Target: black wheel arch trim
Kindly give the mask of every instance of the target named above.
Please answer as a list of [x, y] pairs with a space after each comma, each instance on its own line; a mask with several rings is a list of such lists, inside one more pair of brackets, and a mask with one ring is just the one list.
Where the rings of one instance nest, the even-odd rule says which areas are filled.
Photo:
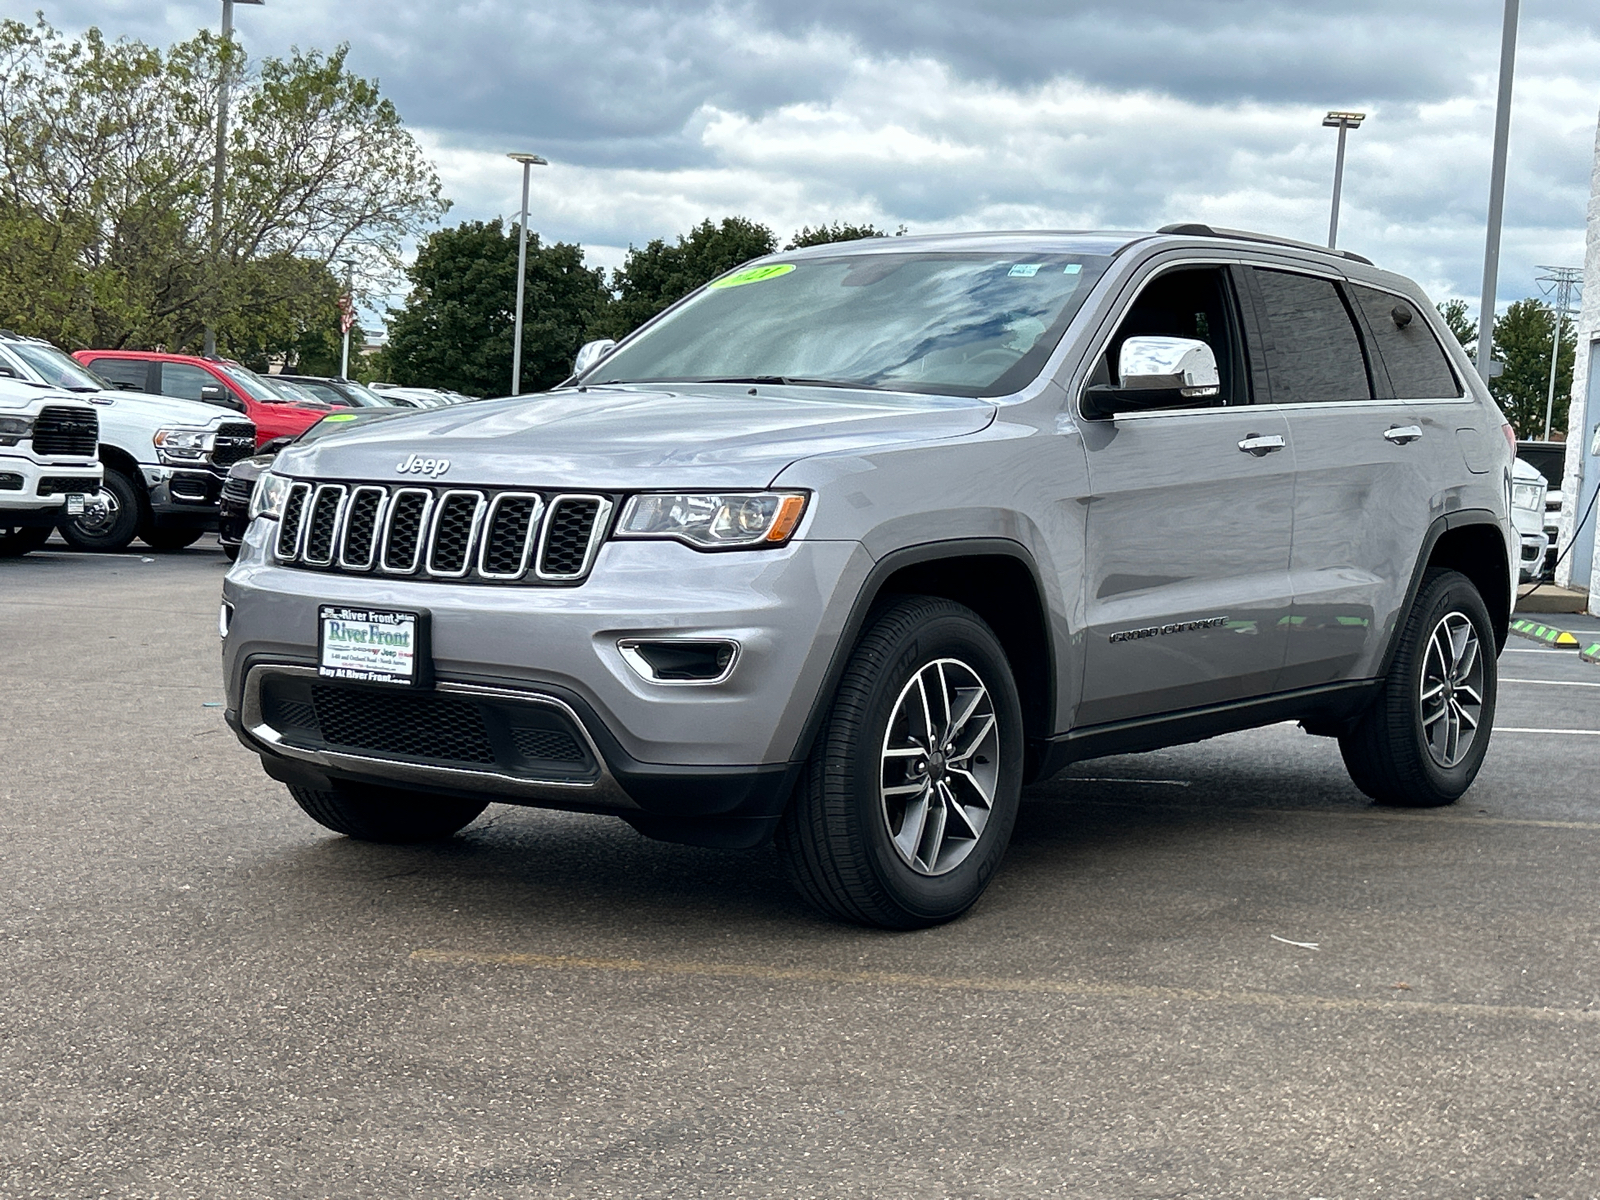
[[[1425, 573], [1440, 540], [1448, 532], [1471, 526], [1485, 526], [1494, 531], [1504, 545], [1504, 526], [1493, 510], [1472, 508], [1459, 510], [1442, 515], [1433, 521], [1425, 535], [1408, 584], [1403, 604], [1397, 609], [1393, 626], [1388, 632], [1386, 646], [1375, 673], [1376, 679], [1386, 677], [1397, 652], [1406, 617], [1420, 592]], [[1497, 651], [1503, 649], [1509, 628], [1510, 608], [1508, 606], [1504, 626], [1496, 620]], [[1508, 580], [1508, 600], [1515, 599], [1515, 584]], [[1484, 597], [1487, 606], [1490, 602], [1490, 597]], [[1509, 574], [1509, 556], [1506, 570]]]
[[[906, 546], [887, 553], [874, 564], [856, 595], [790, 758], [791, 765], [797, 766], [806, 760], [819, 733], [850, 656], [880, 598], [886, 581], [902, 569], [947, 559], [1002, 556], [1017, 561], [1027, 570], [1033, 585], [1040, 612], [1046, 651], [1046, 711], [1041, 715], [1044, 729], [1053, 728], [1057, 702], [1057, 654], [1051, 624], [1051, 612], [1038, 563], [1025, 545], [1012, 539], [999, 537], [949, 539]], [[1037, 756], [1046, 739], [1029, 739], [1025, 779], [1032, 779], [1037, 763]]]

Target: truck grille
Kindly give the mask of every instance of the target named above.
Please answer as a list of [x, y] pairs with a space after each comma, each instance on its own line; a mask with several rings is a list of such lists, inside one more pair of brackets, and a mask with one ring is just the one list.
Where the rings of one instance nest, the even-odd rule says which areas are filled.
[[231, 476], [224, 481], [221, 490], [221, 499], [241, 505], [248, 505], [252, 497], [255, 485], [255, 481], [249, 479], [237, 478]]
[[219, 427], [214, 439], [211, 460], [215, 467], [225, 468], [255, 453], [256, 441], [256, 431], [253, 424], [243, 423], [228, 423]]
[[34, 422], [32, 433], [33, 448], [36, 454], [47, 456], [67, 456], [81, 458], [95, 458], [98, 446], [98, 418], [93, 411], [64, 406], [45, 406]]
[[280, 563], [313, 569], [486, 583], [570, 584], [583, 581], [608, 530], [613, 498], [594, 494], [560, 494], [488, 489], [435, 488], [407, 485], [359, 485], [294, 483], [289, 492], [277, 533], [276, 556]]

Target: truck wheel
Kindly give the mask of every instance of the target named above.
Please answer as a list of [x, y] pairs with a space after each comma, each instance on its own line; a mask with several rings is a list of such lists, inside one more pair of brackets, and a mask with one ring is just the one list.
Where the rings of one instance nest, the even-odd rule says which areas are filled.
[[19, 557], [31, 551], [43, 548], [52, 531], [50, 527], [7, 527], [0, 520], [0, 558]]
[[994, 874], [1009, 842], [1019, 803], [1024, 745], [1020, 702], [1012, 673], [999, 640], [975, 612], [947, 599], [915, 596], [895, 602], [876, 617], [854, 650], [777, 836], [778, 849], [797, 891], [825, 914], [851, 922], [900, 929], [930, 926], [957, 917], [977, 900]]
[[465, 801], [367, 785], [334, 781], [327, 791], [294, 784], [287, 785], [292, 796], [308, 815], [326, 828], [358, 840], [386, 843], [410, 843], [445, 839], [474, 821], [487, 806], [487, 801]]
[[1352, 730], [1338, 739], [1343, 759], [1355, 786], [1378, 803], [1411, 807], [1450, 805], [1468, 789], [1481, 767], [1493, 726], [1497, 687], [1496, 642], [1488, 610], [1472, 581], [1454, 570], [1429, 569], [1407, 620], [1390, 670], [1378, 699]]
[[125, 549], [135, 537], [141, 518], [142, 494], [133, 481], [120, 471], [106, 467], [100, 491], [98, 511], [92, 509], [83, 515], [63, 520], [58, 527], [66, 543], [77, 549], [86, 551], [115, 552]]
[[155, 551], [164, 552], [181, 550], [193, 544], [203, 536], [205, 529], [183, 527], [173, 528], [153, 527], [141, 531], [139, 535], [144, 542]]

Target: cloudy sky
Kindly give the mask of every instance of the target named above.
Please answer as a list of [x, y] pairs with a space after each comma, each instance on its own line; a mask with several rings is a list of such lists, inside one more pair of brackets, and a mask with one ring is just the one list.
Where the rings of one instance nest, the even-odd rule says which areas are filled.
[[[1151, 228], [1174, 220], [1198, 220], [1324, 241], [1336, 135], [1319, 124], [1328, 108], [1365, 110], [1369, 122], [1351, 136], [1339, 244], [1416, 278], [1436, 297], [1476, 298], [1480, 282], [1502, 0], [1346, 0], [1337, 6], [1294, 0], [1023, 0], [984, 4], [946, 0], [850, 0], [620, 3], [615, 0], [267, 0], [265, 7], [238, 7], [239, 34], [253, 56], [349, 41], [353, 68], [378, 79], [437, 164], [458, 221], [515, 213], [520, 179], [505, 150], [533, 149], [553, 164], [536, 172], [530, 224], [549, 238], [581, 241], [594, 262], [616, 266], [628, 245], [675, 234], [702, 218], [742, 213], [786, 235], [800, 226], [838, 219], [922, 232], [1006, 228]], [[1519, 39], [1500, 303], [1538, 292], [1538, 264], [1582, 264], [1584, 218], [1600, 100], [1600, 5], [1591, 0], [1528, 0]], [[55, 25], [170, 43], [219, 18], [220, 4], [150, 0], [36, 0]]]

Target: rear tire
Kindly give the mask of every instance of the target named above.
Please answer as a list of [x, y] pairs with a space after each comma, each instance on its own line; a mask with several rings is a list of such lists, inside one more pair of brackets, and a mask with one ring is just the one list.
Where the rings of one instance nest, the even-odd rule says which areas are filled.
[[225, 555], [230, 562], [237, 561], [240, 551], [240, 546], [232, 544], [222, 543], [222, 549]]
[[0, 558], [9, 558], [18, 557], [43, 547], [48, 540], [52, 531], [49, 526], [37, 527], [10, 527], [0, 524]]
[[920, 928], [951, 920], [967, 910], [985, 890], [1007, 848], [1019, 805], [1024, 745], [1021, 706], [1010, 666], [998, 639], [976, 613], [948, 599], [916, 596], [895, 602], [878, 615], [854, 649], [795, 794], [777, 830], [776, 843], [792, 883], [814, 908], [841, 920], [893, 929]]
[[1469, 789], [1483, 762], [1493, 725], [1497, 687], [1496, 639], [1488, 610], [1472, 581], [1454, 570], [1431, 569], [1426, 574], [1401, 634], [1400, 643], [1378, 699], [1352, 730], [1339, 738], [1341, 753], [1352, 780], [1361, 791], [1380, 804], [1410, 807], [1433, 807], [1451, 804]]
[[334, 781], [329, 789], [317, 789], [295, 784], [287, 785], [292, 796], [307, 815], [326, 828], [358, 840], [385, 843], [413, 843], [446, 839], [474, 821], [487, 808], [487, 801], [466, 801], [368, 785]]
[[143, 516], [144, 497], [142, 493], [126, 475], [107, 466], [100, 491], [107, 514], [103, 521], [88, 523], [81, 517], [66, 519], [60, 523], [59, 530], [64, 540], [75, 549], [94, 552], [118, 552], [124, 550], [136, 536]]

